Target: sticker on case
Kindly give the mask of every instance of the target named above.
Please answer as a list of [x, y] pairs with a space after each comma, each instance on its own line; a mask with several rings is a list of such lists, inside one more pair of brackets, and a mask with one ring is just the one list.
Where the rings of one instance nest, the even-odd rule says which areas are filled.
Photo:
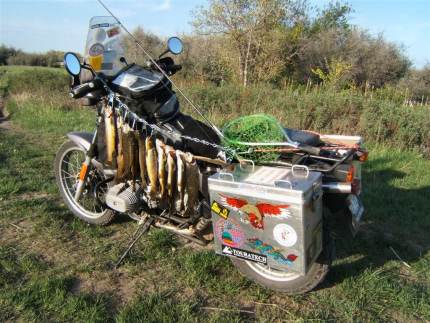
[[287, 218], [291, 217], [291, 213], [289, 209], [290, 205], [274, 205], [267, 203], [260, 202], [255, 204], [256, 205], [250, 203], [246, 200], [227, 196], [220, 194], [220, 203], [224, 206], [234, 210], [247, 216], [250, 224], [257, 229], [264, 229], [264, 217], [268, 216], [270, 217]]
[[287, 224], [283, 223], [282, 224], [278, 224], [274, 227], [273, 232], [274, 239], [282, 246], [287, 247], [291, 247], [295, 245], [298, 239], [297, 234], [293, 227]]
[[264, 255], [265, 255], [271, 258], [277, 262], [284, 265], [288, 265], [291, 266], [298, 257], [298, 256], [292, 253], [291, 253], [286, 256], [283, 255], [280, 250], [279, 250], [275, 248], [271, 245], [265, 243], [259, 239], [257, 238], [251, 238], [253, 239], [248, 239], [247, 245], [250, 247], [255, 251], [257, 251]]
[[228, 246], [238, 248], [236, 247], [241, 247], [243, 243], [245, 238], [245, 234], [237, 223], [229, 219], [228, 220], [220, 219], [215, 224], [215, 233], [219, 241]]

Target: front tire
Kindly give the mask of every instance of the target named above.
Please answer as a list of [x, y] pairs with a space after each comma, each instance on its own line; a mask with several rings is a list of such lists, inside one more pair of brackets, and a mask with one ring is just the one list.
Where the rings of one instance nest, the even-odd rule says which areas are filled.
[[335, 252], [333, 239], [326, 232], [324, 239], [324, 247], [322, 252], [304, 277], [296, 273], [276, 270], [260, 264], [235, 258], [230, 258], [233, 264], [244, 276], [269, 289], [292, 295], [297, 294], [302, 294], [310, 291], [323, 281], [329, 271], [332, 260], [333, 261]]
[[[59, 148], [54, 162], [54, 166], [56, 181], [62, 197], [68, 208], [72, 211], [74, 215], [88, 223], [98, 225], [105, 225], [111, 222], [115, 214], [113, 210], [109, 209], [94, 197], [95, 183], [100, 182], [104, 179], [104, 175], [99, 174], [96, 170], [89, 171], [82, 196], [77, 203], [74, 198], [74, 195], [79, 174], [82, 164], [85, 159], [85, 150], [71, 141], [67, 141]], [[101, 190], [102, 188], [97, 188]]]

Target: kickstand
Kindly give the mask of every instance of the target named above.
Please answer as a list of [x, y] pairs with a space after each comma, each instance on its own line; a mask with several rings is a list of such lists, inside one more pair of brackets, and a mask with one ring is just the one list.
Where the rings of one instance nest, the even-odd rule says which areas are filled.
[[140, 221], [137, 229], [133, 235], [128, 247], [116, 263], [114, 267], [116, 270], [122, 262], [124, 260], [135, 244], [141, 237], [142, 235], [148, 231], [153, 222], [154, 222], [155, 218], [151, 216], [148, 216], [148, 217]]

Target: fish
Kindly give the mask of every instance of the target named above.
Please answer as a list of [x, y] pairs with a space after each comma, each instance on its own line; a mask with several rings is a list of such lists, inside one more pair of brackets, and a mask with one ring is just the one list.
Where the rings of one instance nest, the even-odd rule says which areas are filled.
[[106, 149], [107, 157], [106, 162], [111, 165], [112, 165], [115, 151], [115, 121], [113, 112], [110, 108], [106, 107], [104, 111], [104, 115], [105, 135]]
[[178, 200], [176, 206], [176, 210], [179, 212], [183, 211], [184, 205], [185, 176], [185, 166], [183, 158], [184, 153], [180, 150], [176, 150], [176, 155], [177, 177]]
[[167, 158], [167, 194], [170, 200], [173, 198], [174, 194], [174, 187], [176, 167], [175, 156], [175, 151], [173, 147], [166, 145], [165, 146], [165, 151]]
[[157, 193], [157, 175], [157, 156], [152, 139], [148, 136], [145, 141], [146, 157], [146, 165], [147, 173], [149, 180], [149, 194], [151, 197], [155, 197]]
[[185, 172], [187, 180], [185, 187], [184, 201], [185, 209], [185, 215], [187, 216], [191, 215], [195, 212], [198, 202], [199, 193], [200, 179], [199, 168], [192, 154], [187, 152], [185, 155]]
[[122, 130], [122, 146], [123, 152], [122, 150], [123, 160], [123, 171], [122, 173], [118, 171], [117, 176], [118, 179], [121, 180], [129, 179], [131, 174], [132, 156], [131, 148], [132, 144], [132, 134], [129, 130], [127, 125], [123, 125]]
[[[139, 170], [139, 157], [138, 142], [136, 136], [136, 131], [133, 131], [129, 132], [130, 155], [130, 168], [131, 178], [133, 181], [134, 184], [136, 180], [139, 175], [138, 176]], [[133, 185], [133, 188], [135, 188], [135, 185]]]
[[118, 179], [123, 177], [125, 171], [124, 164], [124, 153], [123, 155], [124, 149], [124, 142], [122, 129], [123, 125], [123, 122], [120, 116], [117, 120], [117, 139], [118, 137], [117, 144], [117, 158], [116, 156], [117, 171], [116, 178]]
[[160, 197], [161, 199], [165, 197], [166, 191], [166, 182], [167, 178], [166, 173], [166, 166], [167, 158], [165, 152], [165, 145], [160, 139], [156, 139], [156, 147], [158, 158], [158, 177], [160, 188]]
[[140, 133], [137, 132], [136, 136], [138, 143], [138, 157], [139, 161], [140, 175], [142, 186], [143, 187], [147, 186], [146, 175], [146, 157], [145, 144], [145, 140]]

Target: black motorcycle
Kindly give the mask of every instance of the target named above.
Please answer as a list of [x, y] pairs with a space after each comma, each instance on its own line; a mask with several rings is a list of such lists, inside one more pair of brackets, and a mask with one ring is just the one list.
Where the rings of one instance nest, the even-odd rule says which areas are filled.
[[[55, 173], [58, 186], [66, 204], [77, 217], [91, 224], [104, 225], [110, 223], [118, 214], [125, 214], [145, 225], [145, 231], [152, 227], [164, 228], [201, 245], [211, 243], [218, 238], [212, 222], [214, 215], [222, 216], [235, 211], [244, 214], [234, 203], [219, 205], [210, 199], [208, 181], [214, 174], [231, 172], [247, 163], [229, 155], [229, 151], [222, 144], [222, 134], [218, 129], [182, 113], [170, 77], [182, 69], [171, 57], [160, 57], [144, 66], [129, 63], [121, 57], [123, 67], [113, 75], [107, 75], [96, 70], [93, 65], [81, 62], [74, 53], [66, 53], [64, 61], [66, 70], [72, 77], [70, 96], [76, 99], [84, 99], [87, 105], [95, 106], [97, 111], [96, 129], [93, 133], [73, 132], [67, 135], [69, 140], [60, 147], [55, 160]], [[322, 202], [323, 210], [321, 251], [304, 274], [254, 263], [241, 256], [231, 258], [234, 265], [248, 277], [267, 287], [289, 293], [299, 293], [309, 291], [325, 278], [334, 255], [334, 223], [345, 222], [356, 233], [364, 209], [359, 197], [361, 188], [361, 163], [367, 159], [367, 152], [361, 148], [361, 137], [325, 135], [285, 128], [287, 144], [294, 149], [285, 152], [278, 159], [251, 167], [265, 166], [286, 169], [301, 166], [307, 171], [320, 173], [322, 178]], [[176, 55], [182, 53], [182, 42], [178, 37], [169, 38], [167, 52]], [[258, 249], [263, 256], [281, 256], [281, 252], [261, 243]], [[83, 71], [89, 74], [85, 82]]]

